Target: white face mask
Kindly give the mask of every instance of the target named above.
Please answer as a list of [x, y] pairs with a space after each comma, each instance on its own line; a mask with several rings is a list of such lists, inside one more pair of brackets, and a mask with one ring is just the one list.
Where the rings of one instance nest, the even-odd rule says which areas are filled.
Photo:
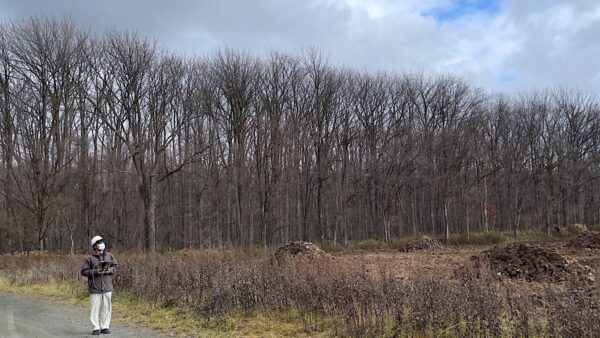
[[105, 244], [104, 243], [100, 243], [96, 245], [97, 249], [97, 250], [102, 251], [104, 251], [105, 247]]

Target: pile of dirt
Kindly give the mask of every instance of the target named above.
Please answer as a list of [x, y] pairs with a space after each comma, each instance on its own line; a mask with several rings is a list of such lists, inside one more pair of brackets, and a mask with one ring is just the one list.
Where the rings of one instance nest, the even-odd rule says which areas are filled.
[[401, 246], [400, 250], [405, 252], [409, 252], [421, 250], [433, 250], [442, 249], [445, 247], [437, 241], [426, 235], [422, 235], [405, 244], [405, 245]]
[[331, 258], [331, 256], [316, 245], [310, 242], [294, 241], [295, 242], [290, 242], [283, 246], [278, 249], [275, 254], [275, 258], [280, 265], [290, 259], [316, 259]]
[[567, 246], [570, 247], [579, 248], [600, 249], [600, 233], [596, 232], [583, 232], [575, 238], [568, 242]]
[[572, 276], [587, 276], [589, 272], [575, 262], [571, 263], [563, 256], [559, 254], [554, 250], [534, 245], [522, 243], [516, 243], [500, 247], [499, 245], [490, 250], [484, 252], [480, 255], [471, 257], [471, 263], [478, 269], [489, 269], [493, 272], [499, 275], [511, 278], [524, 279], [528, 281], [543, 282], [558, 282], [567, 280]]

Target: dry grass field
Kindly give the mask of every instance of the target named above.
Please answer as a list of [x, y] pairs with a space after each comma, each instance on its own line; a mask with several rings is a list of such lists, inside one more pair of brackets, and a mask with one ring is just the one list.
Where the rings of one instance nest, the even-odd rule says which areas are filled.
[[[364, 336], [368, 337], [431, 336], [600, 336], [600, 284], [597, 279], [600, 268], [600, 249], [594, 246], [599, 237], [597, 233], [588, 232], [576, 237], [536, 243], [516, 242], [491, 245], [444, 246], [430, 239], [414, 239], [427, 242], [423, 247], [403, 246], [399, 249], [322, 251], [318, 247], [299, 245], [276, 253], [227, 250], [187, 250], [155, 256], [129, 252], [115, 253], [121, 263], [116, 284], [121, 293], [127, 294], [128, 302], [151, 304], [156, 311], [169, 310], [184, 316], [187, 320], [171, 319], [171, 323], [152, 323], [166, 332], [183, 336], [206, 336], [208, 332], [246, 336]], [[24, 287], [54, 283], [81, 292], [85, 283], [77, 274], [82, 256], [39, 254], [3, 255], [0, 261], [0, 271], [6, 287]], [[268, 323], [257, 326], [255, 322], [266, 319]]]

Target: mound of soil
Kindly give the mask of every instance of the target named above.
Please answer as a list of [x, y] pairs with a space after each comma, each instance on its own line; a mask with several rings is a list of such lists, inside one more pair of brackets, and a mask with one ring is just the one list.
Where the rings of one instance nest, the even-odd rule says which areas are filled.
[[600, 249], [600, 233], [596, 232], [583, 232], [575, 238], [568, 242], [567, 246], [570, 247], [579, 248]]
[[422, 235], [410, 241], [401, 247], [400, 250], [406, 252], [410, 252], [420, 250], [435, 250], [445, 248], [438, 241], [431, 238], [425, 235]]
[[278, 249], [275, 254], [275, 258], [280, 265], [290, 259], [315, 259], [330, 258], [331, 256], [316, 245], [310, 242], [294, 241], [295, 242], [290, 242], [283, 246]]
[[576, 262], [570, 263], [566, 258], [553, 250], [535, 245], [520, 243], [516, 243], [500, 247], [499, 245], [490, 250], [484, 252], [480, 255], [471, 257], [471, 262], [477, 270], [488, 269], [497, 274], [506, 277], [538, 282], [558, 282], [567, 280], [572, 276], [588, 276], [589, 272], [583, 267]]
[[492, 270], [512, 278], [523, 278], [530, 281], [545, 281], [550, 280], [555, 281], [566, 280], [570, 273], [569, 271], [567, 259], [554, 251], [537, 246], [522, 244], [514, 244], [495, 248], [486, 252]]

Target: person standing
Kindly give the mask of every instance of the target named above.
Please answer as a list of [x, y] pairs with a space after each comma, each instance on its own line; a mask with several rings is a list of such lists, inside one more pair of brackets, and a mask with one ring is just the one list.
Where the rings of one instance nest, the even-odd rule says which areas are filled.
[[91, 240], [92, 251], [86, 257], [81, 269], [81, 275], [88, 277], [88, 289], [90, 300], [90, 319], [93, 326], [92, 335], [111, 334], [109, 329], [112, 309], [111, 299], [113, 288], [113, 277], [116, 272], [116, 268], [118, 264], [114, 256], [106, 250], [106, 241], [100, 236], [94, 236]]

